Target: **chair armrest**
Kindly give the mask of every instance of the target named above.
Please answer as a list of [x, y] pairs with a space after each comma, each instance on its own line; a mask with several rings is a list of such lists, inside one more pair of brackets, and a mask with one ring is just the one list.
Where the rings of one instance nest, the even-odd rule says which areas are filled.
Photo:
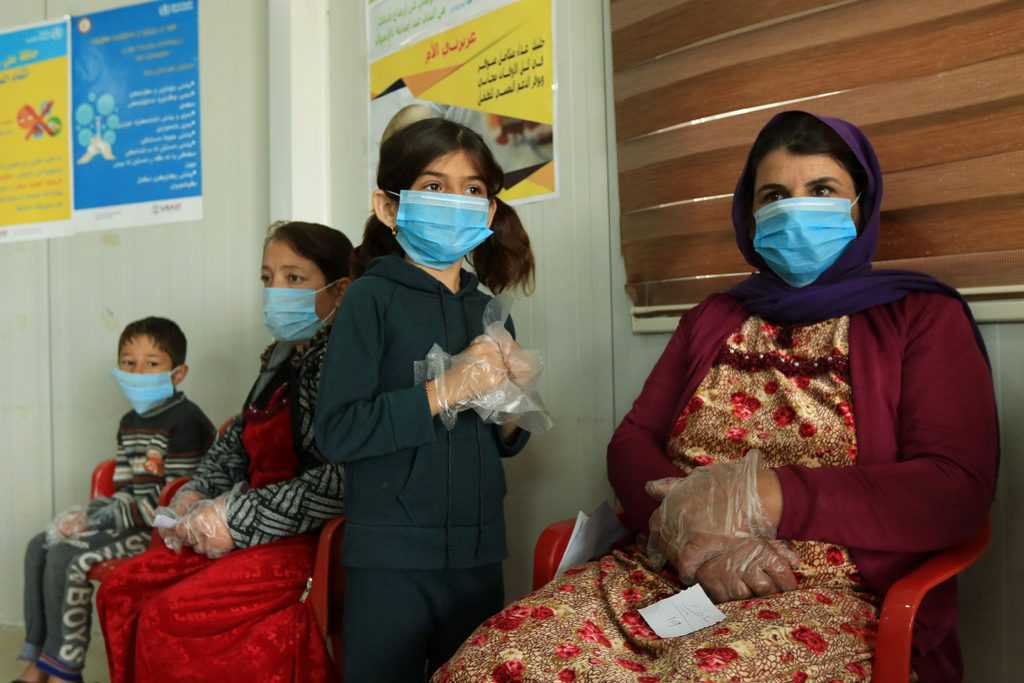
[[178, 490], [192, 478], [190, 477], [181, 477], [173, 480], [165, 485], [161, 491], [159, 499], [159, 505], [163, 507], [167, 507], [173, 499]]
[[102, 461], [96, 465], [92, 473], [90, 489], [90, 499], [112, 496], [115, 492], [113, 481], [113, 477], [116, 465], [116, 459], [108, 459]]
[[340, 595], [344, 587], [336, 585], [332, 586], [332, 579], [341, 569], [341, 549], [344, 536], [344, 516], [329, 520], [323, 527], [320, 532], [309, 598], [317, 624], [325, 639], [329, 637], [330, 625], [332, 594]]
[[566, 549], [575, 525], [575, 519], [566, 519], [551, 524], [543, 530], [537, 541], [535, 548], [533, 574], [533, 589], [537, 590], [553, 579]]
[[960, 573], [970, 566], [983, 554], [989, 543], [991, 535], [991, 521], [987, 518], [974, 538], [930, 558], [914, 570], [892, 584], [885, 596], [881, 611], [874, 659], [872, 682], [877, 683], [905, 683], [910, 678], [910, 658], [914, 620], [921, 602], [929, 590]]

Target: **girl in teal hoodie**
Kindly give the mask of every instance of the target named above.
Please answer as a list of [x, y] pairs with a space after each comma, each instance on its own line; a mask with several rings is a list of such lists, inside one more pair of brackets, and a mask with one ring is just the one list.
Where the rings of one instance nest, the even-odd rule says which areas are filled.
[[[347, 568], [344, 615], [345, 681], [404, 682], [422, 681], [445, 662], [478, 624], [503, 606], [502, 560], [506, 557], [503, 499], [506, 489], [501, 458], [516, 455], [525, 445], [528, 434], [512, 425], [488, 425], [466, 404], [487, 394], [508, 378], [517, 381], [515, 363], [509, 369], [509, 351], [483, 334], [483, 313], [491, 297], [478, 288], [481, 283], [495, 293], [532, 284], [534, 265], [529, 239], [515, 211], [497, 197], [505, 175], [480, 136], [462, 125], [430, 118], [400, 130], [382, 144], [373, 208], [357, 258], [365, 273], [350, 286], [328, 345], [314, 426], [319, 447], [330, 463], [345, 463], [347, 519], [342, 561]], [[436, 344], [455, 357], [452, 367], [436, 379], [417, 385], [413, 366]], [[465, 258], [476, 273], [461, 268]]]

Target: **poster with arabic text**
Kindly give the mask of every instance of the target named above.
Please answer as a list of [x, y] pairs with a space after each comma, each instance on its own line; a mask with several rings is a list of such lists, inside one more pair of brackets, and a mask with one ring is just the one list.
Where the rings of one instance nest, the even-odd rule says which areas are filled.
[[72, 211], [69, 132], [69, 110], [70, 102], [68, 21], [60, 20], [0, 33], [0, 170], [0, 242], [51, 237], [64, 233]]
[[370, 188], [374, 189], [379, 145], [385, 135], [421, 118], [438, 117], [463, 124], [481, 134], [506, 174], [501, 198], [514, 204], [557, 196], [557, 180], [553, 24], [552, 0], [367, 0], [367, 30], [370, 61]]

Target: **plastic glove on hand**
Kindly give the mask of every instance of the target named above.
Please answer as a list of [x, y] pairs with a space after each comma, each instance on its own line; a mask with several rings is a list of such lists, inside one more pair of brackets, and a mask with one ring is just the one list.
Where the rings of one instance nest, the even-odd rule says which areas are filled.
[[184, 489], [177, 492], [171, 501], [169, 507], [176, 514], [179, 516], [186, 514], [195, 503], [206, 498], [204, 495], [194, 490]]
[[178, 524], [184, 535], [186, 544], [192, 547], [195, 552], [206, 556], [211, 559], [218, 559], [233, 550], [235, 545], [227, 524], [226, 512], [227, 502], [225, 496], [213, 500], [205, 499], [198, 502], [184, 515]]
[[444, 374], [446, 391], [445, 396], [450, 404], [463, 406], [492, 392], [506, 380], [508, 373], [500, 347], [494, 340], [486, 336], [480, 336], [475, 339], [467, 349], [452, 359], [452, 368]]
[[55, 516], [46, 529], [46, 547], [51, 547], [61, 542], [73, 539], [87, 530], [87, 514], [81, 505], [71, 507]]
[[465, 351], [451, 358], [436, 345], [429, 351], [425, 361], [417, 363], [416, 375], [434, 379], [440, 418], [448, 429], [454, 428], [458, 414], [469, 407], [474, 400], [478, 400], [492, 392], [506, 381], [508, 374], [500, 348], [494, 340], [485, 336], [479, 336]]
[[[171, 501], [167, 508], [157, 508], [156, 513], [179, 520], [187, 514], [195, 504], [202, 500], [206, 497], [194, 490], [179, 490]], [[167, 548], [177, 553], [188, 543], [186, 527], [180, 523], [173, 527], [158, 527], [157, 531]]]
[[736, 461], [698, 467], [686, 477], [652, 481], [647, 484], [647, 493], [662, 502], [651, 517], [648, 555], [657, 567], [670, 561], [683, 581], [691, 584], [696, 581], [696, 572], [705, 562], [740, 541], [751, 538], [774, 538], [776, 530], [764, 513], [757, 490], [757, 475], [760, 467], [761, 453], [753, 449], [743, 458]]
[[532, 388], [542, 371], [542, 363], [537, 353], [523, 349], [506, 329], [503, 321], [488, 323], [484, 334], [499, 346], [509, 379], [522, 389], [528, 390]]
[[799, 567], [801, 560], [792, 548], [784, 541], [755, 538], [741, 541], [731, 546], [723, 552], [708, 560], [696, 571], [696, 579], [715, 603], [738, 600], [796, 590], [797, 582], [793, 570]]

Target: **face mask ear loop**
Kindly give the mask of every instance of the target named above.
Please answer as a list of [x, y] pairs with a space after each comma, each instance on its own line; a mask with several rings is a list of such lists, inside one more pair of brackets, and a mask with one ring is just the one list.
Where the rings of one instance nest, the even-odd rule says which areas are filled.
[[[314, 292], [314, 297], [321, 292], [325, 291], [341, 281], [346, 276], [342, 276], [324, 286]], [[329, 314], [325, 318], [321, 319], [324, 324], [331, 319], [336, 313], [340, 305], [340, 298], [338, 303], [334, 306]]]
[[[385, 193], [391, 195], [396, 198], [396, 204], [400, 199], [400, 194], [389, 190], [384, 190]], [[393, 236], [396, 236], [398, 231], [397, 222], [396, 220], [396, 224], [392, 226], [389, 226], [391, 232]]]
[[336, 284], [347, 276], [342, 276], [333, 281], [328, 283], [323, 287], [314, 291], [314, 296], [328, 289]]
[[859, 192], [851, 204], [851, 209], [858, 203], [861, 196]]

